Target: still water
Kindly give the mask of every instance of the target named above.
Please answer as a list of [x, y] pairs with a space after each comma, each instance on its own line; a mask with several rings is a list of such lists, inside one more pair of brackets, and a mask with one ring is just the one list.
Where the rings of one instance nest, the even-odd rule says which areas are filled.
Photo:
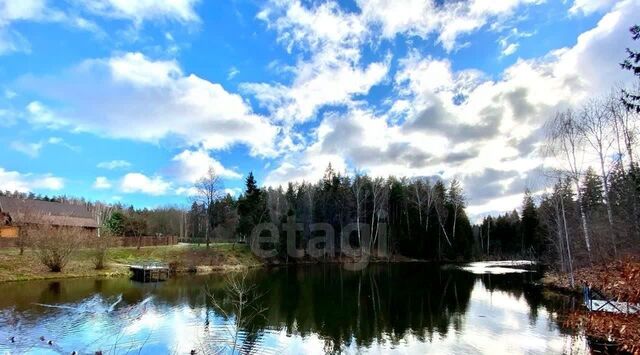
[[586, 352], [584, 339], [561, 328], [560, 311], [573, 306], [574, 300], [548, 293], [535, 284], [540, 274], [523, 270], [449, 267], [417, 264], [373, 264], [361, 271], [348, 271], [336, 265], [317, 265], [255, 270], [246, 275], [245, 286], [253, 285], [244, 298], [242, 305], [228, 278], [220, 275], [177, 277], [161, 284], [141, 284], [125, 279], [72, 279], [57, 281], [36, 281], [0, 284], [0, 353], [69, 354], [121, 353], [138, 354], [168, 354], [253, 353], [264, 354], [383, 353], [406, 354], [581, 354]]

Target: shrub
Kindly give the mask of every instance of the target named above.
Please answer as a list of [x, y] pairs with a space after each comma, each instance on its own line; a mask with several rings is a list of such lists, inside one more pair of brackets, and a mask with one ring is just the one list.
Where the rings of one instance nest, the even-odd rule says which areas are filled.
[[69, 261], [72, 255], [82, 244], [88, 238], [89, 233], [77, 228], [73, 228], [53, 226], [49, 224], [39, 224], [29, 226], [27, 230], [29, 243], [42, 264], [46, 266], [51, 272], [61, 272]]
[[108, 251], [114, 244], [114, 240], [111, 233], [103, 230], [100, 237], [94, 236], [91, 237], [90, 245], [92, 249], [92, 260], [94, 264], [96, 270], [101, 270], [105, 268], [105, 263], [107, 256]]

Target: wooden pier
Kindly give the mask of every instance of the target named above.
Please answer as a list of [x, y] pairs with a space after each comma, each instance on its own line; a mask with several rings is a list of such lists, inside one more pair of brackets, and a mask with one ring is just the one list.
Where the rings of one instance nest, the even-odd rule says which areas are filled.
[[170, 270], [168, 266], [164, 264], [154, 262], [150, 262], [137, 265], [131, 265], [130, 269], [132, 272], [132, 280], [142, 282], [144, 283], [149, 282], [153, 282], [166, 281], [169, 277]]

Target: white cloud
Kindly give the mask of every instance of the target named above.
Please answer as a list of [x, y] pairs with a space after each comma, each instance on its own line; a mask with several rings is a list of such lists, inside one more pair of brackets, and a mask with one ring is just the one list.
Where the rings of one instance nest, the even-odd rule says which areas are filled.
[[501, 42], [502, 49], [501, 54], [503, 56], [509, 56], [513, 54], [517, 51], [519, 45], [520, 44], [516, 43]]
[[139, 53], [128, 53], [105, 59], [88, 60], [55, 78], [42, 78], [26, 77], [21, 81], [24, 86], [56, 102], [63, 102], [66, 107], [64, 111], [51, 108], [40, 102], [33, 102], [27, 107], [32, 123], [52, 127], [67, 126], [76, 131], [87, 131], [111, 137], [156, 142], [161, 139], [176, 137], [191, 145], [201, 145], [206, 149], [223, 149], [239, 143], [249, 146], [253, 155], [271, 155], [275, 153], [274, 140], [279, 130], [265, 118], [253, 113], [249, 105], [238, 95], [227, 92], [220, 84], [210, 82], [192, 74], [184, 74], [176, 61], [154, 61]]
[[10, 143], [10, 147], [14, 150], [22, 153], [27, 155], [32, 158], [34, 158], [38, 156], [43, 146], [43, 142], [34, 143], [30, 143], [19, 141], [14, 141]]
[[283, 121], [303, 122], [313, 118], [319, 108], [326, 105], [345, 105], [349, 103], [354, 95], [369, 93], [370, 88], [379, 83], [386, 75], [388, 71], [388, 63], [373, 63], [364, 68], [359, 68], [353, 63], [346, 61], [339, 61], [335, 63], [327, 63], [317, 60], [309, 63], [300, 63], [296, 69], [298, 75], [291, 86], [264, 84], [244, 84], [243, 88], [248, 92], [252, 92], [260, 102], [272, 112], [274, 118]]
[[13, 21], [40, 19], [44, 17], [47, 11], [46, 0], [24, 0], [20, 1], [4, 0], [0, 0], [0, 26], [7, 25]]
[[18, 32], [0, 26], [0, 55], [2, 55], [14, 52], [23, 52], [28, 53], [31, 49], [29, 42]]
[[197, 196], [199, 192], [198, 191], [195, 187], [180, 187], [175, 190], [176, 195], [186, 196], [190, 197], [195, 196]]
[[[89, 1], [73, 0], [65, 3], [65, 8], [59, 7], [61, 3], [44, 0], [0, 0], [0, 55], [15, 52], [30, 52], [30, 43], [23, 35], [12, 28], [12, 24], [18, 22], [39, 22], [60, 23], [70, 27], [92, 32], [103, 36], [104, 32], [93, 22], [85, 17], [95, 15], [131, 21], [136, 27], [140, 27], [144, 21], [161, 20], [167, 20], [179, 22], [185, 24], [196, 23], [200, 21], [195, 9], [200, 0], [133, 0], [129, 1], [115, 0], [97, 0]], [[176, 50], [177, 46], [173, 46], [170, 50]]]
[[32, 101], [26, 106], [27, 117], [30, 123], [52, 129], [60, 128], [64, 126], [64, 120], [59, 118], [50, 110], [46, 107], [40, 102], [36, 101]]
[[240, 71], [234, 66], [232, 66], [229, 70], [227, 76], [227, 80], [232, 80], [236, 75], [240, 73]]
[[310, 9], [297, 0], [293, 1], [281, 1], [277, 0], [268, 2], [266, 7], [256, 16], [265, 22], [279, 33], [278, 40], [286, 45], [289, 51], [296, 45], [300, 45], [303, 50], [317, 51], [329, 45], [339, 44], [345, 47], [352, 47], [359, 44], [367, 32], [366, 25], [358, 15], [353, 13], [345, 13], [336, 2], [329, 1], [320, 4]]
[[438, 175], [445, 179], [457, 178], [462, 181], [469, 197], [469, 213], [478, 215], [490, 211], [508, 211], [520, 205], [523, 188], [536, 184], [536, 176], [544, 166], [538, 151], [542, 140], [541, 129], [544, 123], [557, 110], [610, 90], [611, 85], [633, 79], [619, 68], [618, 63], [626, 47], [631, 45], [625, 19], [640, 11], [640, 2], [626, 1], [620, 3], [593, 28], [580, 36], [575, 46], [553, 51], [542, 58], [518, 61], [504, 71], [497, 81], [476, 70], [453, 71], [450, 61], [425, 57], [413, 52], [400, 62], [394, 83], [398, 97], [388, 102], [389, 112], [374, 112], [369, 109], [352, 107], [343, 114], [326, 114], [313, 135], [311, 144], [301, 152], [287, 155], [267, 176], [267, 184], [278, 185], [290, 180], [317, 180], [330, 161], [339, 171], [361, 169], [373, 175], [427, 176]]
[[500, 23], [513, 16], [516, 10], [521, 6], [540, 3], [540, 0], [510, 0], [496, 1], [476, 0], [460, 2], [445, 2], [441, 4], [435, 1], [411, 0], [397, 0], [393, 1], [379, 0], [358, 0], [357, 2], [362, 11], [362, 16], [370, 23], [380, 24], [383, 37], [392, 38], [401, 33], [419, 36], [425, 38], [432, 34], [436, 34], [438, 40], [447, 51], [455, 50], [459, 36], [476, 31], [489, 23], [498, 28]]
[[93, 1], [80, 1], [81, 6], [92, 12], [103, 16], [130, 20], [137, 24], [147, 20], [161, 20], [163, 19], [172, 20], [184, 23], [193, 22], [198, 22], [199, 18], [195, 11], [195, 6], [201, 0], [131, 0], [127, 1], [117, 0], [95, 0]]
[[185, 150], [173, 157], [172, 161], [174, 162], [173, 169], [182, 181], [188, 182], [192, 183], [205, 176], [208, 172], [209, 168], [212, 168], [218, 176], [231, 179], [237, 179], [243, 176], [239, 173], [226, 168], [218, 161], [213, 159], [205, 150], [201, 149], [195, 151]]
[[64, 188], [64, 179], [54, 176], [49, 175], [33, 180], [32, 184], [33, 188], [37, 189], [56, 190], [60, 190]]
[[54, 191], [61, 190], [64, 186], [64, 181], [61, 177], [56, 177], [50, 174], [39, 175], [28, 173], [22, 173], [15, 171], [9, 171], [0, 167], [0, 190], [7, 191], [11, 191], [28, 192], [40, 189]]
[[140, 193], [157, 196], [166, 194], [171, 187], [171, 183], [167, 182], [161, 176], [149, 177], [140, 173], [128, 173], [122, 178], [120, 186], [123, 193]]
[[71, 150], [76, 152], [80, 150], [80, 148], [76, 146], [66, 143], [62, 138], [56, 137], [51, 137], [47, 139], [32, 143], [20, 141], [12, 141], [9, 146], [14, 150], [22, 153], [27, 155], [32, 158], [38, 157], [42, 149], [47, 145], [59, 145], [67, 148]]
[[615, 4], [617, 0], [574, 0], [571, 8], [570, 9], [570, 13], [574, 14], [581, 13], [585, 15], [588, 15], [598, 11], [607, 10], [611, 8]]
[[99, 189], [108, 189], [112, 187], [112, 185], [110, 181], [105, 177], [103, 176], [99, 176], [101, 177], [97, 177], [93, 185], [94, 188]]
[[128, 168], [132, 166], [133, 165], [129, 162], [125, 160], [114, 160], [110, 161], [106, 161], [98, 163], [97, 166], [98, 168], [112, 170], [123, 168]]
[[519, 39], [533, 36], [536, 32], [522, 32], [516, 28], [512, 28], [507, 34], [500, 37], [498, 41], [501, 51], [501, 57], [509, 56], [515, 53], [520, 46]]
[[225, 194], [228, 194], [232, 196], [238, 196], [242, 193], [242, 189], [238, 188], [225, 188], [224, 191]]
[[65, 12], [55, 8], [48, 3], [47, 0], [0, 0], [0, 55], [15, 52], [30, 52], [30, 46], [29, 42], [23, 35], [12, 28], [12, 24], [19, 22], [49, 22], [62, 23], [75, 28], [96, 32], [100, 31], [94, 23], [84, 18], [79, 16], [73, 11]]
[[304, 153], [286, 157], [280, 165], [268, 173], [265, 179], [265, 186], [285, 186], [289, 182], [315, 182], [320, 180], [323, 176], [329, 164], [331, 164], [334, 170], [340, 172], [347, 172], [347, 164], [340, 156], [334, 155], [329, 155], [317, 154], [313, 152], [306, 152]]
[[309, 59], [299, 60], [294, 67], [287, 69], [295, 75], [289, 85], [266, 83], [246, 83], [241, 86], [245, 91], [254, 95], [262, 105], [268, 109], [276, 120], [298, 123], [307, 121], [314, 117], [318, 109], [326, 105], [348, 105], [355, 95], [366, 95], [371, 88], [382, 81], [386, 76], [389, 69], [389, 60], [364, 64], [360, 63], [360, 46], [368, 31], [365, 24], [357, 14], [343, 12], [337, 3], [325, 2], [309, 9], [299, 1], [287, 2], [273, 1], [257, 16], [278, 32], [278, 39], [290, 51], [295, 47], [310, 54]]

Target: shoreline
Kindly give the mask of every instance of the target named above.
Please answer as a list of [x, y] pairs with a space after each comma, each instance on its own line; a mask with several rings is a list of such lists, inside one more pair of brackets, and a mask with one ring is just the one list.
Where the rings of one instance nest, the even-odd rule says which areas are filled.
[[[574, 272], [575, 285], [571, 287], [568, 274], [546, 271], [541, 281], [544, 287], [552, 291], [576, 297], [580, 301], [583, 296], [582, 285], [588, 285], [605, 294], [607, 298], [639, 304], [640, 286], [640, 260], [633, 258], [618, 260], [606, 265], [598, 265], [579, 269]], [[585, 305], [576, 310], [568, 313], [564, 325], [577, 331], [582, 331], [588, 339], [601, 344], [613, 344], [623, 353], [635, 354], [640, 353], [640, 313], [630, 314], [596, 311], [589, 311]]]
[[[96, 270], [91, 259], [91, 249], [83, 249], [76, 251], [62, 272], [50, 272], [42, 265], [32, 250], [26, 249], [23, 255], [19, 254], [19, 248], [10, 248], [0, 249], [0, 283], [81, 278], [110, 278], [130, 276], [130, 265], [147, 261], [155, 261], [168, 264], [173, 274], [181, 275], [190, 274], [204, 275], [219, 273], [235, 272], [262, 267], [267, 268], [301, 265], [332, 264], [357, 264], [357, 260], [345, 257], [322, 260], [304, 258], [295, 262], [271, 262], [267, 260], [261, 260], [253, 255], [246, 244], [217, 243], [211, 245], [209, 249], [202, 245], [187, 245], [181, 244], [169, 246], [125, 247], [112, 248], [108, 251], [104, 269]], [[368, 264], [403, 263], [447, 263], [451, 261], [435, 261], [414, 259], [396, 255], [389, 258], [372, 257], [367, 262]]]

